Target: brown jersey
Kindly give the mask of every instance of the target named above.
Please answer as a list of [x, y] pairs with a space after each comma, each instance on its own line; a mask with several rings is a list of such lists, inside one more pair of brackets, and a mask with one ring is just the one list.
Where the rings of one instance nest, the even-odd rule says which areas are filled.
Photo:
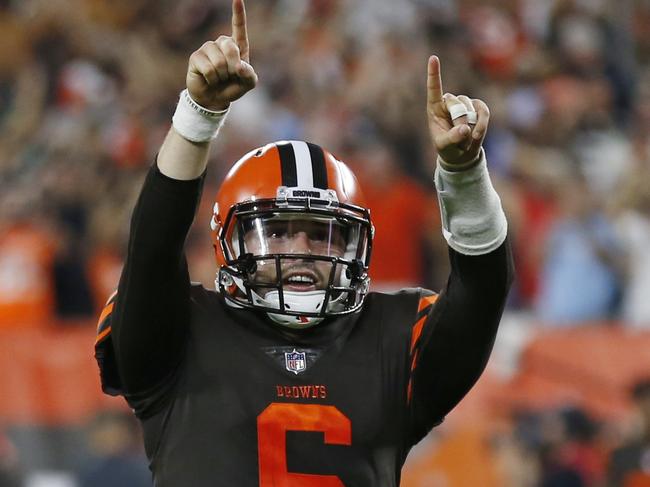
[[190, 284], [181, 248], [200, 193], [200, 181], [178, 182], [165, 177], [154, 167], [148, 177], [134, 213], [128, 257], [117, 294], [113, 297], [101, 319], [96, 351], [106, 392], [123, 394], [142, 423], [146, 447], [156, 487], [251, 486], [270, 487], [399, 486], [400, 471], [410, 448], [446, 415], [477, 380], [489, 356], [509, 284], [511, 269], [507, 244], [486, 256], [467, 257], [450, 250], [452, 271], [447, 288], [441, 295], [415, 288], [392, 294], [370, 293], [359, 313], [325, 321], [307, 330], [283, 329], [258, 312], [230, 307], [218, 293]]

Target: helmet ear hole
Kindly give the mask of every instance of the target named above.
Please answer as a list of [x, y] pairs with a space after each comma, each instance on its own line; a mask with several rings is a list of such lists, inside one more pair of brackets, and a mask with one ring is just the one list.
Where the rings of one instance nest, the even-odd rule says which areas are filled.
[[236, 283], [235, 282], [232, 276], [222, 268], [219, 272], [218, 277], [218, 279], [220, 283], [223, 287], [228, 288], [234, 285]]
[[239, 271], [248, 275], [253, 274], [257, 271], [257, 263], [252, 253], [248, 253], [243, 255], [237, 265]]
[[359, 259], [355, 259], [350, 266], [346, 269], [346, 277], [351, 280], [363, 278], [364, 268], [364, 263]]

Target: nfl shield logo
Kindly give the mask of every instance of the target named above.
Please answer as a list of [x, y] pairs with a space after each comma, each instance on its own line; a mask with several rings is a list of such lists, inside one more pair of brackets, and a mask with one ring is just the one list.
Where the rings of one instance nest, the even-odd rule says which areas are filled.
[[286, 369], [297, 374], [305, 370], [306, 368], [306, 356], [305, 352], [298, 352], [294, 348], [292, 352], [285, 352], [285, 357]]

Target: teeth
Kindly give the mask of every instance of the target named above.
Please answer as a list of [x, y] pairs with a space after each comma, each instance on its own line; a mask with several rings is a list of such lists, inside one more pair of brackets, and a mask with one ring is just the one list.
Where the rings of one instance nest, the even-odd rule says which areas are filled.
[[290, 282], [294, 282], [309, 283], [313, 285], [314, 281], [311, 277], [299, 275], [294, 275], [296, 276], [292, 276], [287, 280]]

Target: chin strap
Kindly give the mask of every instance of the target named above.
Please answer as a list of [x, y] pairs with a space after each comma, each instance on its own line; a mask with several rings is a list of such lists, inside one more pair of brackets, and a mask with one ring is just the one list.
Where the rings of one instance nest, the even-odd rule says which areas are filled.
[[316, 325], [323, 321], [322, 317], [291, 316], [274, 313], [267, 313], [268, 318], [277, 324], [285, 327], [295, 329], [305, 329]]
[[[285, 309], [292, 311], [299, 310], [312, 313], [317, 313], [321, 311], [325, 296], [325, 291], [311, 291], [305, 292], [283, 291]], [[305, 328], [320, 323], [324, 318], [318, 317], [294, 316], [268, 312], [267, 314], [272, 321], [293, 328]], [[276, 290], [268, 292], [263, 299], [258, 293], [253, 293], [254, 299], [265, 306], [276, 308], [280, 308], [280, 293]]]

